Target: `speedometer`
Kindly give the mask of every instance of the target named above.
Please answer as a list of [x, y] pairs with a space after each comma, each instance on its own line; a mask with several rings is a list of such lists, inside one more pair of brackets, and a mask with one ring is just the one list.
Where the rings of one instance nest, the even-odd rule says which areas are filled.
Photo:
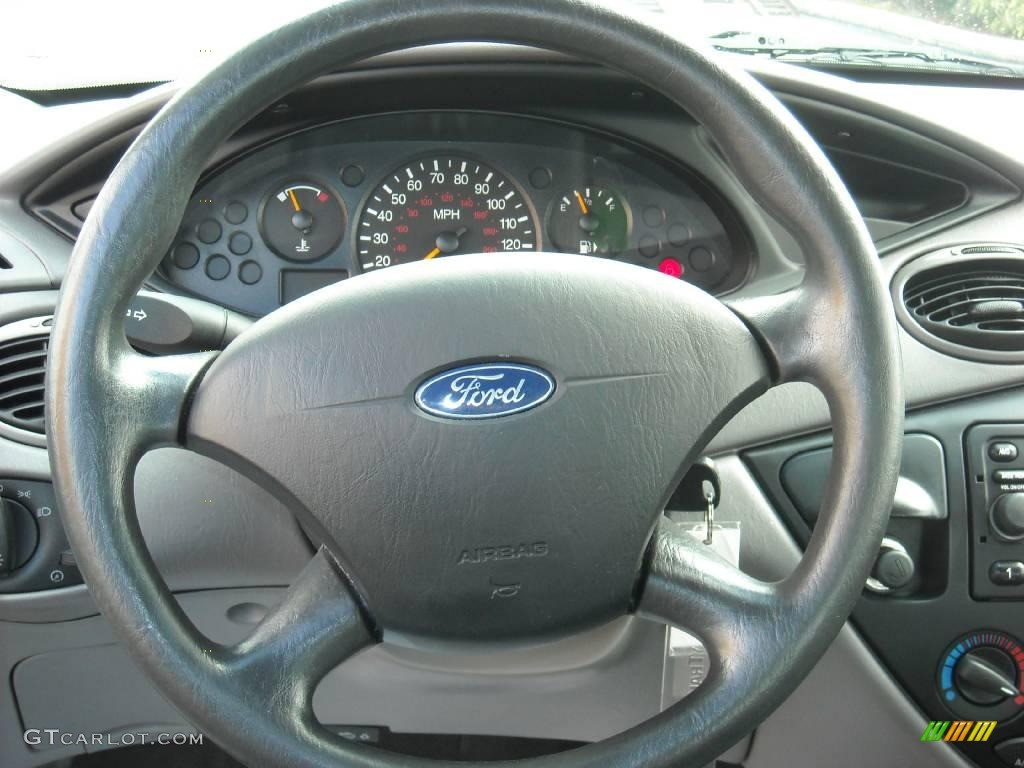
[[364, 272], [420, 260], [428, 260], [459, 253], [493, 253], [537, 250], [539, 232], [533, 211], [516, 186], [502, 174], [480, 162], [455, 156], [441, 156], [416, 161], [399, 169], [384, 179], [371, 194], [364, 208], [357, 231], [359, 262]]

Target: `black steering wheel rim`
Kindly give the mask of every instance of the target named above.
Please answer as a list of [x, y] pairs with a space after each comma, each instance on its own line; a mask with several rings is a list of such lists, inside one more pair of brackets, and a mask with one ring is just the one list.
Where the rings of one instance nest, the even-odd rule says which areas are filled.
[[[760, 343], [774, 384], [799, 380], [815, 383], [829, 401], [835, 432], [835, 460], [821, 517], [803, 560], [792, 576], [776, 585], [759, 585], [659, 526], [647, 550], [638, 612], [695, 630], [713, 649], [713, 664], [706, 685], [682, 703], [640, 726], [599, 744], [536, 761], [548, 765], [660, 766], [707, 763], [751, 729], [789, 694], [828, 646], [852, 608], [882, 537], [894, 488], [902, 429], [903, 402], [895, 321], [870, 239], [850, 197], [814, 142], [762, 87], [695, 46], [601, 6], [563, 0], [501, 2], [352, 0], [301, 19], [244, 48], [172, 99], [129, 149], [102, 191], [78, 241], [64, 285], [51, 338], [47, 403], [50, 459], [68, 533], [98, 606], [161, 690], [203, 730], [253, 765], [394, 765], [414, 762], [331, 738], [312, 718], [312, 690], [321, 675], [376, 638], [364, 615], [365, 606], [336, 559], [322, 550], [278, 609], [240, 646], [203, 654], [203, 639], [178, 608], [147, 554], [131, 500], [133, 470], [142, 453], [155, 445], [186, 444], [190, 406], [214, 358], [210, 355], [147, 359], [130, 351], [120, 322], [128, 301], [164, 255], [205, 162], [221, 142], [261, 109], [322, 72], [384, 52], [428, 43], [479, 40], [526, 44], [588, 58], [624, 71], [675, 100], [707, 128], [752, 196], [798, 238], [808, 266], [803, 286], [782, 296], [731, 305]], [[754, 378], [710, 426], [717, 426], [759, 391]], [[301, 666], [302, 674], [292, 678], [293, 666], [275, 673], [282, 658]], [[453, 275], [473, 268], [453, 263]]]

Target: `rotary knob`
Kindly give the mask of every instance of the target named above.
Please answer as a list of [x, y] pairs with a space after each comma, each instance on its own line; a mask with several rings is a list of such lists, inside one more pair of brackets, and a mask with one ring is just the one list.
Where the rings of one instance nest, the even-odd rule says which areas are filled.
[[1014, 659], [1001, 649], [994, 647], [982, 647], [968, 652], [961, 657], [954, 669], [954, 684], [961, 695], [970, 702], [983, 706], [991, 706], [1020, 694], [1016, 685], [1017, 666]]
[[1024, 649], [1016, 638], [1000, 630], [981, 629], [958, 638], [949, 646], [939, 662], [936, 679], [940, 695], [944, 703], [960, 720], [997, 721], [1008, 720], [1019, 715], [1024, 707]]
[[915, 570], [915, 562], [903, 544], [895, 539], [887, 537], [883, 541], [869, 578], [866, 583], [866, 587], [872, 591], [880, 594], [884, 594], [904, 587], [912, 580]]
[[1024, 539], [1024, 492], [1005, 493], [997, 498], [990, 511], [990, 522], [995, 533], [1005, 540], [1014, 541]]
[[19, 568], [30, 558], [36, 548], [38, 537], [36, 525], [31, 512], [20, 504], [12, 500], [0, 497], [0, 578], [6, 577]]

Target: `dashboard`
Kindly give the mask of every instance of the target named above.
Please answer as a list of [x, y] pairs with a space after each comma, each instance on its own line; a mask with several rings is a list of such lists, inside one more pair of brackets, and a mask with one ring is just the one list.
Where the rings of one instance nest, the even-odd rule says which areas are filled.
[[197, 188], [158, 276], [176, 289], [258, 317], [318, 288], [364, 273], [457, 254], [476, 254], [497, 259], [510, 252], [535, 251], [584, 254], [640, 265], [721, 295], [744, 283], [752, 267], [753, 247], [735, 212], [701, 178], [682, 165], [644, 149], [558, 122], [497, 114], [425, 111], [348, 120], [300, 131], [255, 148], [210, 173]]
[[[515, 250], [588, 254], [654, 269], [718, 295], [758, 298], [790, 288], [802, 279], [800, 247], [747, 194], [700, 127], [675, 107], [614, 73], [535, 52], [488, 47], [415, 51], [349, 72], [326, 75], [269, 108], [218, 151], [191, 196], [182, 225], [126, 329], [134, 344], [141, 325], [181, 336], [147, 350], [155, 353], [224, 347], [254, 319], [320, 287], [413, 261], [462, 254], [498, 259]], [[1021, 366], [976, 359], [903, 328], [901, 337], [911, 438], [902, 473], [907, 489], [935, 491], [927, 514], [907, 503], [888, 531], [915, 565], [910, 581], [884, 592], [867, 589], [848, 629], [787, 707], [758, 729], [746, 766], [789, 765], [797, 742], [807, 764], [965, 766], [957, 753], [918, 742], [926, 718], [995, 720], [994, 710], [951, 706], [941, 678], [951, 647], [984, 631], [1021, 639], [1018, 586], [997, 585], [988, 574], [992, 562], [1020, 560], [1020, 541], [982, 540], [997, 467], [987, 455], [989, 437], [1024, 451]], [[969, 268], [969, 251], [991, 243], [1020, 244], [1024, 209], [1020, 134], [989, 118], [1024, 96], [1014, 91], [858, 83], [790, 67], [764, 65], [754, 72], [796, 116], [829, 156], [859, 206], [879, 251], [879, 278], [894, 284], [903, 270], [935, 253], [953, 254]], [[667, 645], [664, 632], [639, 622], [544, 652], [458, 661], [472, 668], [436, 707], [438, 658], [382, 650], [340, 670], [318, 694], [318, 713], [336, 723], [372, 723], [404, 733], [477, 734], [590, 741], [624, 729], [670, 704], [694, 657]], [[5, 426], [0, 411], [0, 475], [8, 493], [31, 492], [34, 506], [54, 511], [38, 518], [41, 587], [0, 596], [0, 661], [12, 683], [0, 702], [0, 743], [21, 745], [18, 727], [88, 720], [89, 729], [114, 732], [133, 723], [179, 723], [180, 717], [126, 664], [57, 535], [60, 513], [52, 501], [44, 434]], [[244, 618], [275, 602], [309, 556], [309, 542], [289, 509], [249, 480], [185, 450], [161, 449], [145, 456], [135, 476], [139, 524], [160, 571], [198, 627], [220, 642], [232, 642], [251, 628]], [[0, 341], [35, 380], [15, 394], [36, 403], [43, 389], [47, 323], [87, 208], [124, 150], [170, 95], [169, 88], [109, 105], [109, 116], [68, 129], [73, 105], [38, 110], [63, 136], [0, 175], [0, 324], [9, 335]], [[786, 385], [767, 394], [733, 419], [710, 447], [725, 493], [715, 519], [742, 525], [741, 565], [758, 578], [777, 580], [790, 571], [813, 523], [814, 504], [797, 492], [821, 471], [830, 443], [828, 406], [812, 386]], [[1024, 718], [1010, 714], [988, 743], [956, 745], [978, 766], [1002, 765], [992, 748], [1024, 737]], [[28, 766], [59, 757], [54, 751], [24, 752], [4, 764]], [[24, 145], [34, 131], [26, 123], [17, 136]], [[530, 681], [544, 685], [543, 697], [531, 695]]]

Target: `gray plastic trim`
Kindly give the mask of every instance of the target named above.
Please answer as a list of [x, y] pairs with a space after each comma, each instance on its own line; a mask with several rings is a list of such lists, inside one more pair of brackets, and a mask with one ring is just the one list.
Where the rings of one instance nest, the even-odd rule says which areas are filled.
[[0, 291], [13, 291], [50, 288], [54, 282], [43, 260], [24, 243], [7, 230], [0, 228], [0, 257], [10, 265], [10, 269], [0, 269]]
[[891, 518], [945, 519], [948, 514], [946, 507], [940, 508], [935, 500], [921, 484], [914, 480], [901, 476], [898, 480]]
[[[900, 323], [899, 332], [903, 363], [906, 404], [908, 409], [1024, 385], [1024, 367], [994, 363], [975, 362], [940, 352], [913, 336]], [[828, 428], [830, 423], [828, 409], [822, 394], [810, 384], [794, 383], [774, 388], [743, 410], [715, 439], [710, 447], [711, 452], [726, 452]], [[1015, 203], [930, 236], [913, 245], [895, 250], [881, 259], [881, 278], [888, 287], [894, 275], [907, 263], [921, 254], [948, 247], [953, 243], [1011, 242], [1020, 236], [1024, 204]]]
[[[639, 719], [658, 706], [664, 653], [664, 629], [646, 622], [628, 619], [545, 649], [494, 655], [448, 657], [383, 647], [356, 656], [333, 673], [317, 693], [318, 713], [336, 723], [385, 725], [406, 731], [448, 733], [471, 727], [481, 706], [497, 716], [500, 730], [510, 735], [593, 733], [612, 726], [611, 718]], [[968, 764], [944, 743], [922, 746], [918, 739], [926, 723], [849, 624], [803, 684], [757, 731], [745, 768], [904, 766], [915, 768], [968, 768]], [[22, 658], [68, 650], [102, 647], [110, 650], [98, 654], [119, 682], [103, 695], [122, 700], [107, 705], [93, 698], [89, 705], [112, 713], [139, 712], [154, 718], [162, 698], [113, 642], [110, 627], [102, 617], [51, 625], [0, 623], [0, 668], [9, 673]], [[741, 460], [732, 454], [715, 460], [727, 491], [716, 516], [724, 522], [740, 522], [742, 532], [741, 565], [746, 572], [765, 580], [785, 577], [799, 558], [798, 548]], [[280, 589], [229, 589], [177, 594], [178, 600], [198, 627], [217, 642], [234, 642], [247, 632], [246, 626], [229, 620], [232, 606], [248, 603], [271, 606], [284, 594]], [[21, 743], [21, 720], [9, 686], [0, 691], [0, 759], [6, 768], [28, 768], [75, 752], [68, 749], [31, 752]], [[532, 717], [529, 711], [570, 679], [587, 684], [555, 697], [561, 707], [543, 707]], [[59, 707], [71, 692], [66, 681], [47, 698]], [[53, 710], [48, 727], [69, 727], [68, 716]], [[150, 726], [190, 730], [181, 717]], [[743, 744], [728, 759], [739, 762], [747, 749]], [[619, 694], [631, 691], [633, 705], [627, 707]], [[643, 704], [645, 681], [650, 680], [649, 704]], [[357, 696], [349, 688], [342, 697], [342, 685], [356, 685]], [[658, 648], [649, 630], [660, 630]], [[110, 723], [113, 731], [132, 722]], [[499, 732], [491, 727], [479, 729], [486, 734]], [[529, 696], [527, 685], [541, 685]]]
[[[905, 435], [899, 476], [891, 513], [891, 518], [946, 519], [949, 514], [944, 450], [942, 444], [932, 435], [914, 432]], [[827, 480], [827, 470], [832, 460], [832, 446], [803, 450], [786, 458], [780, 468], [780, 482], [798, 511], [810, 521], [816, 520]]]
[[[288, 585], [309, 559], [313, 550], [290, 512], [283, 505], [252, 482], [217, 462], [184, 450], [163, 447], [144, 456], [136, 469], [135, 494], [139, 523], [148, 549], [164, 578], [174, 591], [277, 586]], [[78, 586], [25, 594], [0, 594], [0, 621], [40, 623], [73, 620], [98, 612], [86, 588]]]
[[72, 621], [97, 614], [98, 610], [84, 583], [75, 586], [37, 592], [4, 594], [0, 596], [0, 622], [42, 624]]
[[[866, 766], [900, 766], [904, 768], [969, 768], [969, 764], [946, 743], [935, 744], [936, 749], [923, 749], [919, 739], [927, 721], [870, 650], [848, 622], [829, 650], [791, 697], [757, 729], [750, 754], [743, 764], [745, 768], [792, 768], [796, 766], [828, 766], [832, 768], [862, 768]], [[742, 532], [741, 569], [764, 580], [780, 579], [790, 572], [800, 556], [799, 548], [739, 457], [730, 455], [714, 458], [724, 488], [728, 489], [716, 514], [716, 520], [740, 522]]]

